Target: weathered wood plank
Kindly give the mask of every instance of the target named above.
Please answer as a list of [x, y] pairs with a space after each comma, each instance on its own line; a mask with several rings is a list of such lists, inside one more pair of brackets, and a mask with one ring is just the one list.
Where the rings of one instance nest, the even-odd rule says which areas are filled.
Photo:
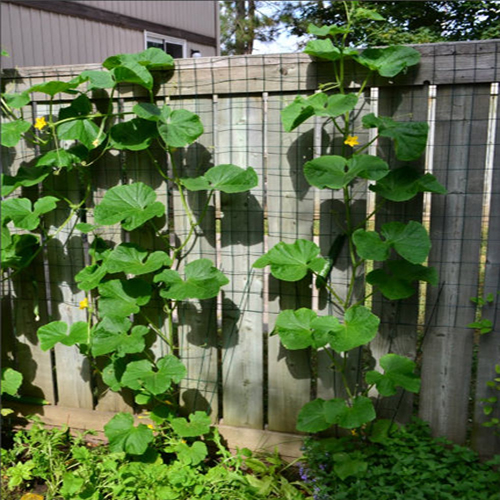
[[224, 288], [222, 303], [223, 362], [223, 422], [227, 425], [235, 425], [263, 429], [263, 272], [252, 268], [252, 264], [263, 254], [264, 228], [263, 197], [264, 182], [263, 157], [263, 99], [259, 97], [247, 97], [219, 98], [218, 114], [217, 162], [221, 164], [234, 164], [244, 168], [253, 167], [259, 178], [259, 185], [248, 192], [235, 194], [221, 194], [221, 267], [230, 279], [230, 284]]
[[[289, 133], [285, 133], [281, 124], [280, 113], [281, 109], [290, 102], [291, 98], [284, 100], [281, 95], [271, 95], [269, 99], [268, 154], [267, 197], [268, 219], [268, 248], [271, 248], [280, 241], [291, 243], [300, 238], [311, 240], [313, 235], [313, 215], [314, 191], [305, 179], [302, 169], [304, 162], [312, 158], [314, 126], [310, 124], [304, 125]], [[288, 351], [281, 344], [278, 336], [270, 336], [268, 342], [268, 429], [292, 433], [295, 429], [298, 413], [304, 404], [310, 400], [311, 392], [311, 363], [309, 350]], [[311, 306], [311, 280], [307, 277], [300, 282], [292, 283], [280, 281], [270, 275], [269, 280], [269, 331], [272, 332], [277, 315], [283, 310]]]
[[422, 385], [419, 414], [424, 419], [429, 421], [435, 434], [444, 435], [458, 443], [464, 443], [466, 434], [473, 345], [473, 332], [465, 326], [474, 320], [474, 308], [469, 299], [477, 294], [481, 232], [482, 196], [488, 119], [489, 97], [489, 86], [468, 86], [455, 87], [438, 87], [435, 155], [434, 162], [435, 175], [448, 189], [447, 196], [435, 196], [432, 201], [431, 238], [433, 245], [429, 258], [429, 265], [437, 267], [441, 286], [428, 289], [426, 322], [428, 330], [423, 347], [422, 374]]
[[[218, 346], [216, 308], [217, 299], [191, 300], [182, 302], [178, 308], [178, 325], [177, 329], [180, 358], [186, 366], [188, 371], [187, 377], [181, 382], [181, 403], [185, 411], [203, 410], [209, 412], [214, 422], [218, 420]], [[213, 163], [213, 152], [214, 140], [213, 127], [214, 115], [212, 99], [186, 100], [176, 100], [169, 103], [175, 108], [187, 109], [198, 114], [203, 122], [205, 132], [198, 140], [176, 156], [176, 167], [179, 177], [195, 177], [203, 174]], [[215, 212], [213, 206], [213, 201], [207, 200], [207, 191], [186, 192], [186, 201], [197, 222], [200, 218], [208, 201], [209, 205], [200, 225], [195, 228], [194, 236], [186, 247], [190, 251], [178, 269], [183, 275], [184, 265], [201, 258], [210, 259], [215, 265], [217, 261], [215, 242]], [[188, 236], [191, 226], [178, 191], [173, 192], [173, 218], [177, 243], [183, 243]]]
[[[414, 296], [404, 300], [392, 301], [385, 298], [377, 291], [373, 298], [373, 311], [381, 320], [379, 333], [370, 345], [371, 353], [377, 368], [381, 371], [379, 359], [387, 353], [395, 353], [415, 360], [417, 346], [419, 302], [419, 291], [417, 285]], [[414, 88], [403, 88], [396, 94], [387, 89], [380, 89], [379, 115], [389, 116], [398, 121], [426, 122], [428, 94], [424, 86]], [[405, 203], [385, 202], [376, 216], [376, 228], [379, 232], [383, 224], [394, 221], [406, 223], [413, 221], [422, 222], [423, 196], [419, 195]], [[377, 414], [383, 418], [395, 418], [402, 423], [408, 422], [413, 412], [413, 394], [406, 391], [399, 391], [397, 395], [390, 398], [380, 398], [377, 402]], [[395, 157], [393, 141], [380, 140], [379, 154], [388, 162], [391, 169], [409, 165], [422, 173], [425, 168], [425, 155], [412, 162], [401, 162]]]
[[[264, 55], [186, 59], [176, 60], [176, 70], [173, 77], [160, 88], [160, 95], [166, 96], [175, 94], [186, 96], [191, 95], [236, 93], [247, 92], [299, 92], [316, 90], [319, 84], [331, 80], [331, 63], [317, 63], [305, 54], [277, 54]], [[439, 85], [452, 84], [485, 83], [497, 80], [500, 76], [498, 49], [500, 42], [496, 40], [442, 43], [416, 45], [415, 49], [422, 53], [421, 65], [409, 69], [407, 73], [390, 80], [372, 77], [370, 85], [393, 88], [397, 85], [422, 85], [426, 83]], [[19, 90], [23, 90], [44, 80], [58, 78], [68, 80], [86, 69], [99, 69], [101, 65], [86, 65], [64, 66], [18, 68], [14, 70], [5, 70], [5, 80], [22, 80], [17, 83]], [[351, 68], [347, 65], [347, 74], [353, 87], [358, 87], [366, 76], [366, 71], [359, 67]], [[146, 95], [144, 89], [128, 86], [122, 86], [122, 94]], [[47, 100], [47, 95], [37, 94], [36, 100]], [[29, 84], [21, 81], [26, 78], [31, 78]], [[8, 83], [7, 88], [10, 93], [12, 84]]]
[[485, 458], [500, 453], [500, 436], [496, 435], [493, 428], [485, 427], [481, 425], [492, 418], [500, 418], [500, 403], [493, 405], [493, 411], [488, 417], [484, 413], [484, 405], [480, 400], [498, 396], [498, 392], [485, 385], [499, 375], [495, 373], [495, 365], [500, 364], [500, 298], [497, 294], [500, 290], [500, 170], [494, 167], [500, 163], [500, 124], [498, 120], [498, 84], [493, 84], [489, 115], [490, 125], [487, 141], [488, 152], [486, 162], [487, 174], [485, 178], [485, 221], [488, 225], [486, 265], [484, 275], [484, 286], [483, 295], [494, 294], [495, 298], [493, 304], [486, 305], [482, 311], [482, 317], [491, 321], [494, 326], [493, 331], [480, 336], [478, 353], [473, 432], [472, 441], [474, 448]]

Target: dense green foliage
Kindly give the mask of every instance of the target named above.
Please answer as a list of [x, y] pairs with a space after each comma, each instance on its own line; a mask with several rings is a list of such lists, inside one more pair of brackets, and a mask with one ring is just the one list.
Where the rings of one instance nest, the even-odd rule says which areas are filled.
[[310, 440], [306, 443], [305, 464], [301, 469], [301, 477], [314, 489], [314, 500], [500, 500], [500, 455], [490, 462], [482, 463], [474, 452], [467, 448], [455, 445], [444, 439], [433, 439], [427, 425], [419, 421], [415, 421], [406, 427], [392, 430], [391, 436], [380, 440], [375, 437], [367, 438], [364, 433], [338, 439]]

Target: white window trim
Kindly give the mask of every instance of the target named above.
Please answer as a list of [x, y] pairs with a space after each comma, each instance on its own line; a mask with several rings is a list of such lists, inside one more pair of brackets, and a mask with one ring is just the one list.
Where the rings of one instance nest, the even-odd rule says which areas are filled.
[[144, 47], [147, 48], [147, 42], [150, 41], [166, 42], [176, 44], [182, 46], [182, 50], [183, 58], [187, 58], [187, 44], [186, 40], [159, 34], [145, 31], [144, 34]]

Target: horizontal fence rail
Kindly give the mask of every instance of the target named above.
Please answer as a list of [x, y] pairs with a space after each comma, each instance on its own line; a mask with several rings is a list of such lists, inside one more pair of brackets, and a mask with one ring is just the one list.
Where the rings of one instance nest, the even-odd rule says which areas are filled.
[[[182, 406], [210, 411], [214, 422], [255, 429], [294, 433], [298, 410], [313, 397], [329, 398], [339, 394], [340, 386], [320, 352], [316, 358], [307, 351], [286, 351], [272, 332], [277, 314], [284, 309], [312, 306], [320, 315], [337, 313], [308, 279], [295, 283], [278, 282], [264, 270], [251, 268], [254, 261], [279, 241], [292, 242], [299, 237], [316, 241], [325, 256], [341, 229], [334, 214], [341, 201], [337, 193], [321, 193], [307, 183], [301, 170], [304, 162], [327, 151], [326, 134], [335, 137], [335, 130], [319, 121], [307, 122], [291, 133], [284, 133], [279, 112], [298, 95], [309, 95], [330, 78], [327, 65], [298, 54], [179, 60], [175, 71], [166, 75], [157, 90], [158, 101], [199, 113], [206, 134], [179, 155], [183, 176], [198, 175], [211, 165], [230, 163], [256, 169], [260, 184], [249, 193], [218, 196], [210, 207], [186, 263], [201, 257], [211, 258], [231, 280], [217, 299], [184, 302], [177, 314], [180, 355], [189, 372], [182, 384]], [[490, 41], [416, 46], [423, 56], [420, 66], [391, 81], [372, 80], [359, 99], [358, 109], [405, 121], [426, 121], [431, 129], [426, 154], [411, 166], [433, 174], [448, 188], [448, 195], [423, 195], [403, 205], [387, 202], [376, 218], [376, 228], [388, 220], [419, 221], [429, 228], [432, 244], [429, 262], [439, 273], [439, 287], [421, 287], [417, 296], [393, 303], [375, 293], [371, 307], [381, 318], [380, 333], [368, 349], [372, 364], [389, 352], [410, 356], [421, 366], [422, 388], [418, 398], [403, 393], [378, 404], [382, 415], [405, 423], [415, 411], [432, 425], [433, 432], [463, 444], [468, 438], [484, 456], [500, 452], [500, 439], [482, 425], [485, 420], [480, 399], [491, 396], [485, 383], [494, 378], [494, 365], [500, 363], [499, 299], [481, 313], [496, 325], [495, 331], [479, 337], [467, 325], [475, 320], [477, 310], [470, 298], [500, 291], [500, 161], [498, 105], [499, 41]], [[102, 412], [133, 411], [133, 402], [99, 387], [87, 362], [74, 347], [57, 346], [52, 352], [41, 352], [35, 332], [44, 322], [59, 319], [69, 323], [86, 319], [86, 313], [77, 306], [84, 296], [74, 283], [74, 276], [86, 263], [87, 240], [70, 231], [61, 233], [49, 245], [34, 274], [3, 282], [2, 315], [2, 359], [16, 366], [24, 375], [23, 395], [43, 398], [62, 407]], [[188, 232], [179, 197], [154, 170], [144, 152], [108, 154], [93, 167], [93, 205], [115, 184], [142, 181], [152, 186], [169, 208], [165, 229], [170, 223], [178, 237]], [[6, 92], [20, 92], [42, 81], [71, 78], [84, 69], [100, 69], [96, 64], [82, 67], [20, 68], [3, 72]], [[13, 175], [20, 166], [29, 164], [38, 153], [24, 144], [2, 152], [4, 172]], [[377, 201], [364, 182], [355, 187], [355, 216], [362, 220]], [[127, 112], [143, 97], [141, 88], [124, 85], [116, 97], [116, 109]], [[345, 294], [350, 273], [347, 256], [342, 253], [330, 280]], [[29, 121], [48, 113], [47, 96], [36, 94]], [[396, 161], [390, 143], [382, 140], [370, 147], [393, 165]], [[349, 358], [351, 380], [356, 381], [367, 354], [359, 352]], [[205, 205], [203, 195], [191, 192], [188, 201], [195, 214]], [[79, 196], [79, 185], [56, 186], [71, 200]], [[118, 244], [124, 236], [112, 226], [101, 237]], [[140, 229], [131, 234], [131, 242], [144, 243]], [[371, 138], [358, 122], [356, 128], [362, 140]], [[352, 87], [356, 89], [363, 74], [352, 73]], [[151, 305], [150, 316], [157, 315], [159, 328], [163, 328], [161, 316]], [[91, 223], [93, 210], [89, 205], [86, 220]], [[54, 227], [64, 214], [55, 214]], [[151, 348], [161, 355], [161, 346]], [[64, 105], [64, 94], [57, 105]]]

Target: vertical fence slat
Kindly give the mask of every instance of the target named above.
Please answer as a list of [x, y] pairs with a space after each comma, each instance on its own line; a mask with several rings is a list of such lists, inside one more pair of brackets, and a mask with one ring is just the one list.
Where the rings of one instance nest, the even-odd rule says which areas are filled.
[[485, 385], [499, 376], [495, 371], [495, 365], [500, 364], [500, 294], [500, 235], [500, 168], [500, 124], [498, 120], [498, 84], [493, 84], [490, 113], [490, 129], [488, 135], [489, 156], [486, 166], [489, 170], [485, 185], [486, 191], [490, 194], [485, 201], [487, 203], [486, 210], [488, 216], [486, 267], [485, 265], [483, 297], [492, 292], [495, 298], [493, 303], [484, 307], [481, 316], [485, 319], [489, 319], [493, 325], [493, 331], [480, 336], [477, 358], [477, 374], [475, 398], [474, 426], [472, 436], [472, 442], [475, 449], [484, 457], [491, 457], [500, 451], [500, 436], [496, 435], [493, 428], [484, 427], [483, 424], [493, 418], [500, 418], [500, 402], [494, 403], [492, 413], [487, 416], [483, 413], [485, 405], [480, 400], [498, 396], [498, 391]]
[[[314, 129], [309, 125], [302, 126], [291, 133], [285, 133], [281, 124], [280, 111], [286, 104], [281, 95], [274, 95], [269, 97], [269, 137], [268, 186], [267, 197], [269, 234], [268, 245], [270, 249], [280, 241], [291, 243], [300, 238], [312, 240], [313, 226], [313, 190], [304, 177], [302, 167], [304, 163], [312, 157]], [[297, 415], [302, 406], [310, 400], [311, 377], [310, 355], [309, 350], [287, 351], [281, 344], [278, 336], [271, 336], [268, 342], [268, 424], [270, 430], [293, 432], [296, 427]], [[270, 276], [269, 281], [269, 332], [273, 330], [276, 317], [282, 310], [309, 307], [311, 303], [310, 278], [294, 283], [281, 282]]]
[[[392, 352], [415, 360], [417, 343], [419, 302], [418, 287], [417, 286], [415, 295], [407, 299], [395, 301], [388, 300], [377, 291], [373, 298], [373, 311], [381, 320], [378, 336], [370, 343], [371, 353], [379, 368], [379, 361], [382, 356]], [[423, 87], [403, 88], [396, 96], [391, 89], [380, 89], [379, 115], [384, 116], [389, 116], [398, 121], [426, 122], [427, 118], [427, 89]], [[411, 200], [401, 203], [387, 201], [376, 215], [376, 228], [379, 232], [381, 227], [384, 223], [395, 221], [406, 223], [410, 221], [422, 222], [422, 195], [418, 195]], [[380, 398], [377, 402], [377, 412], [383, 418], [395, 418], [401, 422], [407, 422], [411, 417], [413, 410], [413, 394], [407, 391], [400, 390], [395, 396], [388, 398]], [[400, 162], [395, 156], [392, 141], [380, 140], [380, 153], [393, 169], [403, 166], [410, 166], [423, 174], [425, 159], [424, 155], [412, 162]]]
[[224, 424], [258, 428], [263, 427], [263, 296], [262, 270], [252, 270], [252, 265], [263, 253], [264, 226], [263, 207], [263, 101], [260, 97], [246, 97], [224, 98], [219, 100], [218, 126], [219, 130], [218, 145], [218, 163], [232, 163], [245, 168], [249, 165], [255, 169], [259, 178], [259, 185], [249, 193], [221, 194], [221, 269], [230, 277], [230, 284], [224, 288], [222, 305], [223, 321], [223, 418]]
[[448, 189], [447, 196], [434, 196], [432, 201], [431, 232], [432, 247], [428, 264], [437, 267], [441, 287], [428, 288], [426, 327], [428, 331], [423, 345], [422, 382], [419, 413], [421, 417], [429, 422], [435, 434], [445, 435], [456, 442], [463, 443], [466, 436], [472, 361], [473, 332], [465, 326], [474, 320], [474, 308], [470, 300], [477, 292], [481, 230], [483, 176], [485, 161], [485, 140], [487, 134], [489, 99], [489, 89], [483, 85], [465, 85], [454, 87], [438, 87], [434, 171], [436, 176]]
[[[218, 348], [216, 307], [217, 299], [190, 300], [180, 303], [178, 310], [178, 327], [179, 355], [187, 369], [187, 376], [181, 383], [181, 405], [186, 412], [200, 410], [209, 412], [215, 423], [218, 417]], [[213, 131], [213, 99], [201, 99], [199, 100], [176, 100], [171, 102], [172, 107], [187, 109], [199, 115], [204, 127], [205, 133], [182, 153], [178, 167], [180, 177], [195, 177], [203, 174], [213, 163], [214, 136]], [[201, 224], [195, 231], [196, 236], [188, 245], [189, 252], [179, 268], [182, 276], [185, 264], [201, 258], [210, 259], [215, 265], [217, 261], [216, 250], [215, 212], [212, 202]], [[177, 190], [173, 198], [173, 212], [175, 232], [180, 242], [188, 235], [190, 227]], [[187, 202], [196, 220], [200, 218], [207, 199], [207, 192], [186, 192]]]

